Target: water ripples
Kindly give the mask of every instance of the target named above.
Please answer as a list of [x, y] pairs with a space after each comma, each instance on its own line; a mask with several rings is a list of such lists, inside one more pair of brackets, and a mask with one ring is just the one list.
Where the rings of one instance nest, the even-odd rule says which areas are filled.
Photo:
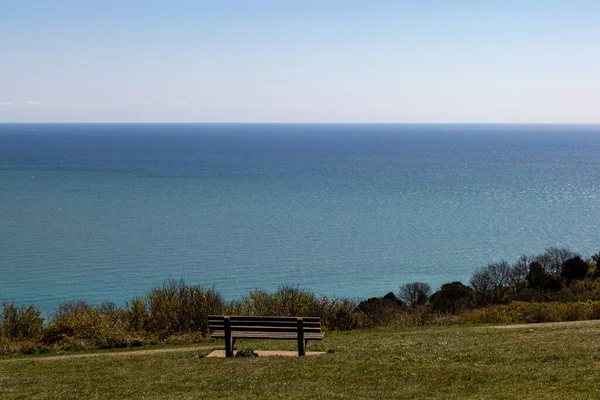
[[[146, 144], [109, 135], [102, 148], [91, 150], [97, 141], [81, 136], [67, 150], [78, 152], [77, 158], [60, 153], [66, 151], [48, 136], [43, 144], [56, 157], [39, 158], [13, 143], [11, 161], [0, 170], [0, 266], [3, 277], [0, 283], [0, 301], [34, 302], [48, 309], [67, 299], [84, 298], [92, 302], [107, 300], [122, 302], [171, 277], [214, 287], [230, 299], [257, 288], [272, 290], [280, 284], [295, 284], [321, 294], [363, 298], [397, 290], [401, 283], [419, 280], [436, 285], [455, 280], [467, 280], [475, 268], [504, 258], [511, 262], [523, 253], [542, 252], [547, 246], [567, 246], [588, 256], [598, 250], [600, 172], [592, 156], [600, 150], [597, 136], [587, 136], [587, 146], [556, 136], [542, 148], [531, 145], [545, 141], [541, 135], [532, 140], [466, 135], [446, 139], [445, 144], [409, 135], [392, 136], [386, 131], [377, 136], [376, 145], [369, 141], [372, 135], [326, 138], [269, 137], [276, 145], [264, 148], [257, 145], [266, 141], [224, 134], [218, 142], [211, 136], [171, 135], [164, 154], [158, 150], [167, 138], [159, 136], [145, 137]], [[485, 141], [494, 139], [494, 152], [488, 152]], [[22, 163], [13, 155], [22, 153]]]

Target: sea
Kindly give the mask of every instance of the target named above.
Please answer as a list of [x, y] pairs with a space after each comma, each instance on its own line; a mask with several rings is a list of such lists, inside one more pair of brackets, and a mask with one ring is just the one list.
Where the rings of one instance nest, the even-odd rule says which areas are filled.
[[95, 305], [107, 300], [121, 304], [172, 278], [215, 289], [227, 299], [238, 299], [252, 290], [272, 291], [285, 284], [321, 295], [358, 300], [397, 291], [401, 283], [427, 281], [434, 289], [450, 281], [468, 282], [475, 269], [500, 260], [515, 261], [521, 254], [539, 254], [551, 246], [568, 248], [588, 257], [600, 250], [600, 125], [339, 124], [0, 124], [0, 301], [35, 305], [48, 312], [63, 302], [81, 298]]

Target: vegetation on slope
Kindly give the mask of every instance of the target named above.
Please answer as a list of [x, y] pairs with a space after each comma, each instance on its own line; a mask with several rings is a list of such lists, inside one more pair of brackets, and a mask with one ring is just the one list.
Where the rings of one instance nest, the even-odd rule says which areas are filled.
[[[73, 399], [80, 398], [183, 399], [187, 398], [226, 399], [304, 398], [309, 399], [382, 399], [399, 398], [422, 399], [453, 398], [496, 399], [582, 399], [599, 398], [600, 337], [597, 324], [576, 323], [571, 325], [523, 327], [510, 329], [476, 326], [416, 327], [404, 329], [378, 328], [330, 332], [322, 342], [309, 344], [310, 350], [321, 350], [329, 353], [322, 356], [294, 357], [236, 358], [230, 359], [204, 358], [209, 350], [112, 357], [104, 356], [81, 358], [74, 357], [57, 359], [40, 357], [0, 360], [0, 399], [28, 398]], [[256, 349], [294, 349], [294, 344], [286, 341], [239, 341], [240, 349], [250, 345]]]
[[503, 261], [476, 270], [470, 280], [470, 286], [457, 282], [446, 283], [432, 295], [429, 284], [417, 282], [402, 285], [397, 296], [392, 292], [381, 298], [372, 298], [359, 303], [346, 299], [332, 299], [290, 287], [281, 287], [275, 292], [252, 291], [240, 300], [226, 302], [216, 290], [179, 281], [167, 281], [162, 286], [151, 289], [145, 296], [132, 299], [122, 307], [108, 301], [95, 307], [80, 300], [62, 304], [46, 322], [36, 306], [19, 306], [4, 303], [0, 315], [0, 354], [28, 354], [62, 350], [80, 350], [140, 346], [146, 344], [181, 342], [189, 343], [204, 340], [208, 332], [207, 316], [211, 314], [250, 315], [320, 316], [325, 330], [332, 331], [381, 326], [399, 327], [433, 325], [567, 321], [590, 319], [600, 319], [600, 282], [599, 253], [587, 261], [567, 249], [549, 248], [544, 254], [530, 257], [524, 256], [511, 265]]

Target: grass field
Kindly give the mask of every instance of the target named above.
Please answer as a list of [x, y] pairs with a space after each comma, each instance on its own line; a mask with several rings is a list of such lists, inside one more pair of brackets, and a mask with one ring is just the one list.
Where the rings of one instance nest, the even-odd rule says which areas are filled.
[[[460, 398], [495, 399], [600, 399], [600, 323], [571, 323], [512, 327], [507, 329], [484, 326], [466, 326], [362, 330], [328, 333], [323, 343], [310, 342], [308, 350], [329, 351], [325, 356], [216, 359], [203, 357], [210, 352], [210, 346], [173, 352], [164, 349], [136, 354], [105, 355], [52, 358], [37, 357], [0, 360], [0, 398], [102, 399], [189, 399], [261, 399], [284, 398], [327, 399], [410, 399]], [[261, 349], [294, 349], [294, 342], [260, 341], [242, 341], [235, 347]], [[222, 342], [211, 347], [223, 347]]]

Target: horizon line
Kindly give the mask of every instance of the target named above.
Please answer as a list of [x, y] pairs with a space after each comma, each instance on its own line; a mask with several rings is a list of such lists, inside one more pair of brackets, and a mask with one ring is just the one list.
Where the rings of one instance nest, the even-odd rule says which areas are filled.
[[118, 124], [129, 124], [164, 125], [168, 124], [175, 125], [193, 124], [198, 125], [569, 125], [592, 126], [600, 126], [600, 122], [399, 122], [368, 122], [346, 121], [325, 122], [313, 121], [240, 121], [236, 122], [216, 121], [198, 121], [194, 122], [186, 121], [154, 121], [150, 122], [138, 121], [33, 121], [0, 121], [0, 125], [17, 124]]

